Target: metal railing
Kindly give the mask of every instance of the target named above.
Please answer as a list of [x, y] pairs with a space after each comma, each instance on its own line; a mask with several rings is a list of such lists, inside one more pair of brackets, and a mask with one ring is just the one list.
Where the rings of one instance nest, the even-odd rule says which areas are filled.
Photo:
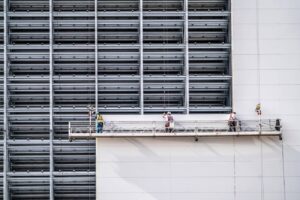
[[[108, 133], [110, 134], [117, 133], [115, 134], [130, 133], [157, 133], [165, 132], [165, 121], [105, 121], [102, 134]], [[203, 132], [230, 132], [230, 127], [227, 120], [192, 120], [190, 121], [175, 121], [174, 126], [172, 133], [187, 132], [194, 132], [198, 133]], [[235, 132], [280, 132], [281, 127], [279, 119], [266, 119], [262, 120], [236, 120]], [[94, 121], [90, 123], [89, 121], [70, 121], [69, 124], [69, 134], [92, 134], [96, 133], [96, 126]]]

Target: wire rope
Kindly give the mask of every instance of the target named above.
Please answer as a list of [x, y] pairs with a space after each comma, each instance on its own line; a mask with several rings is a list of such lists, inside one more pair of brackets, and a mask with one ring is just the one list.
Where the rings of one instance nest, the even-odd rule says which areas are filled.
[[[90, 137], [88, 137], [88, 183], [88, 199], [90, 200], [91, 198], [91, 158], [91, 144]], [[97, 88], [95, 87], [94, 91], [92, 86], [92, 84], [89, 91], [90, 95], [89, 96], [89, 101], [91, 110], [89, 112], [89, 117], [92, 121], [93, 112], [92, 105], [93, 93], [96, 95], [95, 89]], [[90, 28], [88, 32], [88, 38], [92, 38], [87, 41], [89, 45], [91, 44], [93, 40], [92, 37], [89, 36], [95, 32], [93, 31], [97, 31], [96, 29], [95, 22], [94, 25], [94, 29]], [[90, 7], [92, 11], [94, 8], [94, 12], [95, 14], [97, 13], [96, 8], [97, 8], [95, 3], [97, 3], [97, 0], [90, 0], [89, 3], [89, 5], [93, 4], [93, 8], [92, 6]], [[88, 74], [91, 75], [93, 70], [92, 67], [89, 67], [89, 69]], [[91, 132], [95, 132], [93, 131], [92, 127], [96, 128], [92, 124], [91, 122], [90, 127], [91, 125], [90, 130], [92, 130]], [[96, 37], [94, 37], [94, 42], [96, 45]], [[97, 18], [96, 14], [94, 20], [96, 20], [96, 16]], [[95, 113], [95, 115], [97, 111], [95, 109]], [[94, 59], [94, 63], [95, 61], [97, 59]], [[96, 62], [95, 65], [97, 64]], [[96, 48], [96, 46], [94, 47]], [[96, 49], [94, 50], [96, 51]], [[97, 78], [96, 76], [95, 78]], [[95, 101], [94, 103], [96, 103]], [[93, 107], [95, 108], [95, 106]], [[96, 75], [96, 72], [95, 73]]]
[[[164, 82], [163, 86], [163, 90], [164, 94], [163, 93], [164, 99], [164, 107], [163, 105], [165, 112], [166, 106], [166, 60], [165, 62], [166, 52], [165, 46], [166, 40], [166, 27], [162, 27], [163, 29], [163, 51], [164, 53], [162, 58], [163, 60], [163, 82]], [[165, 11], [166, 7], [166, 0], [164, 0], [163, 3], [163, 11]], [[165, 15], [163, 23], [164, 22], [166, 21], [166, 17]]]
[[263, 141], [261, 137], [260, 138], [261, 130], [261, 126], [262, 128], [261, 121], [262, 121], [261, 114], [262, 114], [261, 109], [261, 81], [260, 62], [260, 46], [259, 37], [260, 33], [259, 26], [259, 2], [260, 1], [256, 0], [256, 32], [257, 58], [257, 78], [258, 98], [258, 104], [260, 104], [260, 111], [256, 114], [258, 114], [258, 123], [259, 133], [258, 138], [260, 142], [260, 162], [261, 172], [260, 176], [261, 186], [261, 200], [264, 200], [264, 174], [263, 165], [264, 165], [263, 158], [264, 160], [263, 153]]

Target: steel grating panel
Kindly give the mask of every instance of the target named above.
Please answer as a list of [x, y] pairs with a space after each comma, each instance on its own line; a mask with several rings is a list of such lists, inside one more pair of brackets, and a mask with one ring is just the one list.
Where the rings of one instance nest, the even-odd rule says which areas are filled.
[[189, 113], [228, 113], [231, 109], [231, 81], [230, 58], [231, 54], [230, 33], [230, 13], [229, 0], [102, 0], [0, 0], [0, 155], [0, 180], [0, 194], [5, 199], [95, 199], [95, 144], [93, 140], [75, 140], [71, 144], [68, 140], [68, 121], [88, 121], [86, 105], [93, 104], [100, 112], [112, 114], [148, 114], [169, 111], [180, 114]]

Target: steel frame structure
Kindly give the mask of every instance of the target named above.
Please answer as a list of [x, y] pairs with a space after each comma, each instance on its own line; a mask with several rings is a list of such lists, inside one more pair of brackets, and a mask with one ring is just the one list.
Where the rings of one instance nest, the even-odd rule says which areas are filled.
[[92, 0], [0, 0], [0, 27], [0, 85], [1, 161], [0, 168], [4, 171], [0, 175], [2, 186], [0, 192], [4, 200], [13, 199], [95, 199], [95, 144], [93, 140], [77, 140], [71, 143], [68, 140], [68, 121], [88, 121], [86, 106], [90, 104], [103, 113], [143, 114], [170, 111], [177, 113], [225, 113], [231, 111], [231, 81], [230, 58], [231, 53], [230, 36], [230, 0], [224, 0], [106, 0], [102, 1]]

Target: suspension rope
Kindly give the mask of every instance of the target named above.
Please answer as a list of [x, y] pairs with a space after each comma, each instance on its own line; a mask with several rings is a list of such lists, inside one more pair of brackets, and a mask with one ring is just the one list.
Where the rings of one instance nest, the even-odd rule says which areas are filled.
[[[88, 137], [88, 183], [88, 199], [90, 200], [91, 198], [91, 155], [91, 144], [90, 137]], [[89, 91], [90, 110], [89, 113], [91, 121], [92, 121], [93, 121], [93, 117], [92, 119], [93, 113], [92, 105], [93, 101], [91, 100], [96, 98], [93, 98], [93, 92], [95, 95], [95, 90], [93, 90], [92, 84]], [[87, 41], [89, 42], [87, 43], [91, 44], [93, 40], [93, 38], [89, 36], [92, 35], [93, 35], [94, 31], [97, 32], [96, 27], [93, 28], [95, 29], [90, 28], [89, 30], [90, 30], [87, 37], [91, 39]], [[94, 1], [98, 1], [96, 0], [90, 0], [89, 5], [93, 5], [91, 6], [91, 10], [96, 8]], [[93, 71], [92, 67], [89, 67], [89, 71], [88, 74], [91, 75]], [[91, 132], [93, 132], [93, 126], [94, 128], [96, 127], [91, 125], [94, 124], [91, 122], [90, 127]], [[96, 13], [96, 9], [94, 12]], [[94, 36], [94, 40], [96, 39]], [[97, 111], [95, 110], [95, 114]], [[93, 42], [96, 43], [96, 41]], [[95, 109], [95, 106], [93, 108]], [[96, 15], [95, 18], [97, 17]], [[95, 58], [94, 61], [96, 60]], [[95, 65], [97, 64], [96, 62]], [[96, 105], [96, 102], [93, 103], [95, 103]], [[95, 56], [97, 56], [96, 54]], [[95, 78], [97, 78], [96, 76]]]
[[[166, 32], [166, 36], [167, 34], [166, 39], [166, 50], [165, 48], [166, 52], [166, 58], [168, 55], [168, 48], [169, 40], [168, 36], [169, 37], [168, 33], [169, 31], [167, 27]], [[167, 107], [170, 107], [170, 93], [167, 89]], [[170, 61], [166, 61], [166, 65], [167, 75], [169, 75], [169, 70], [170, 72], [169, 68], [169, 65]], [[166, 7], [167, 9], [167, 4]], [[167, 15], [166, 18], [167, 20]]]
[[[168, 58], [168, 43], [169, 45], [168, 36], [169, 36], [168, 33], [169, 29], [168, 31], [168, 27], [166, 27], [166, 36], [165, 38], [166, 42], [165, 46], [166, 58]], [[168, 66], [169, 64], [169, 60], [168, 62], [165, 58], [166, 66], [166, 76], [170, 75], [169, 74], [169, 70]], [[169, 107], [169, 92], [170, 91], [166, 90], [167, 94], [166, 93], [167, 103], [167, 107]], [[167, 1], [165, 5], [165, 9], [167, 12]], [[168, 20], [167, 17], [167, 15], [165, 15], [166, 22]]]
[[260, 110], [258, 114], [259, 126], [259, 130], [261, 133], [262, 123], [261, 125], [262, 120], [261, 115], [262, 115], [261, 108], [262, 110], [261, 97], [261, 80], [260, 57], [260, 43], [259, 38], [260, 34], [259, 21], [259, 9], [258, 7], [259, 3], [258, 1], [260, 0], [256, 0], [256, 25], [257, 23], [256, 32], [256, 39], [257, 61], [257, 76], [258, 98], [258, 102], [257, 102], [260, 106]]
[[285, 162], [284, 149], [283, 138], [281, 141], [281, 147], [282, 151], [281, 149], [282, 157], [282, 170], [283, 184], [284, 200], [286, 200], [286, 185], [285, 170]]
[[264, 162], [263, 151], [263, 140], [259, 135], [258, 138], [259, 136], [260, 146], [260, 156], [261, 172], [260, 176], [261, 182], [261, 200], [265, 199], [264, 198], [264, 181], [263, 176], [264, 178], [264, 172], [263, 167], [264, 163], [263, 160]]
[[233, 145], [234, 159], [233, 157], [234, 161], [233, 171], [234, 173], [234, 200], [236, 200], [236, 138], [237, 137], [233, 136]]
[[[168, 27], [165, 27], [163, 28], [164, 32], [164, 41], [163, 39], [164, 47], [164, 56], [165, 56], [163, 60], [164, 70], [164, 76], [166, 76], [169, 74], [168, 64], [170, 63], [166, 61], [166, 60], [168, 53], [168, 46], [169, 42], [167, 36], [168, 38]], [[167, 90], [166, 85], [166, 78], [164, 77], [164, 107], [165, 109], [167, 105], [167, 109], [170, 105], [170, 100], [169, 96], [170, 92]], [[164, 6], [163, 8], [166, 13], [168, 5], [167, 4], [166, 0], [164, 0]], [[165, 21], [163, 22], [167, 22], [168, 18], [167, 19], [167, 15], [164, 16]]]
[[[163, 79], [164, 83], [163, 85], [163, 89], [164, 95], [163, 93], [164, 101], [164, 110], [166, 107], [166, 77], [165, 79], [166, 73], [166, 63], [165, 59], [166, 55], [166, 50], [165, 46], [166, 40], [166, 27], [162, 27], [163, 29], [163, 49], [164, 53], [163, 56], [164, 54], [163, 61], [163, 70], [164, 74], [163, 72], [164, 77]], [[166, 1], [164, 0], [163, 3], [163, 10], [167, 9], [166, 8]], [[165, 22], [166, 21], [167, 17], [166, 16], [164, 17], [165, 21], [162, 22]]]
[[[258, 100], [258, 104], [260, 104], [260, 109], [261, 111], [261, 81], [260, 62], [260, 46], [259, 37], [260, 33], [259, 26], [259, 9], [258, 4], [259, 6], [259, 0], [256, 0], [256, 25], [257, 23], [256, 32], [256, 42], [257, 48], [256, 46], [257, 54], [257, 74]], [[260, 156], [261, 172], [260, 176], [261, 182], [261, 200], [264, 200], [264, 182], [263, 175], [264, 177], [263, 162], [263, 141], [259, 134], [258, 137], [258, 138], [260, 142]], [[261, 121], [262, 121], [261, 118], [262, 113], [260, 110], [257, 114], [258, 114], [259, 131], [261, 134], [261, 126], [262, 128]]]

